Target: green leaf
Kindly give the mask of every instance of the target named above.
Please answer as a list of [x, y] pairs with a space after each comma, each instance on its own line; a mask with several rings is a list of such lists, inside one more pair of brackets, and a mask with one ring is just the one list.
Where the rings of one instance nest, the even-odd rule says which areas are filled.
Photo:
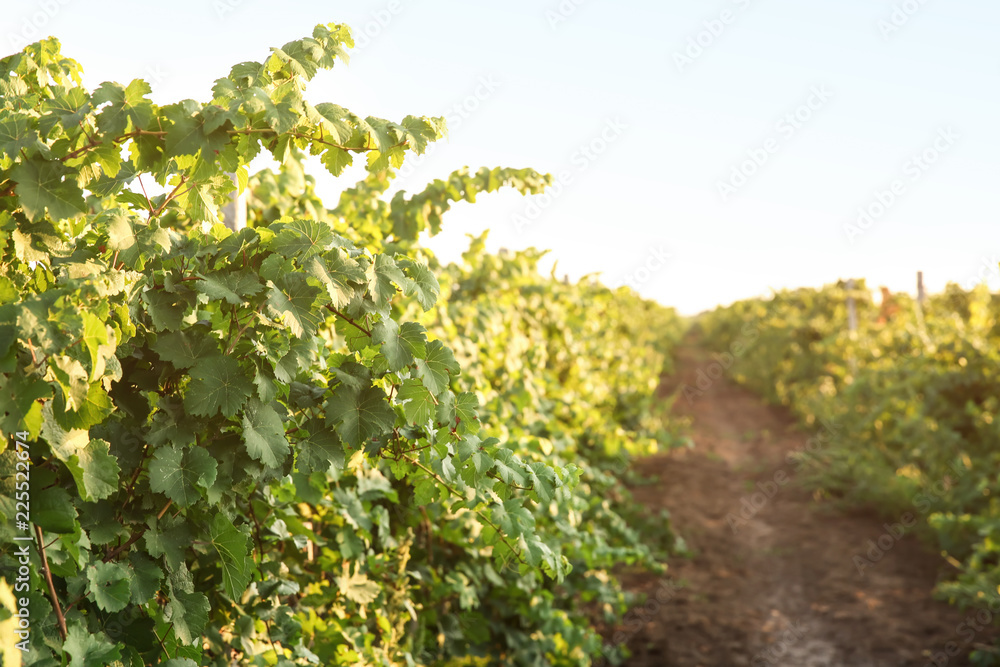
[[90, 633], [80, 624], [74, 623], [67, 628], [67, 637], [61, 649], [70, 656], [69, 667], [106, 667], [121, 658], [120, 652], [117, 646], [106, 639], [104, 634], [95, 635]]
[[130, 572], [124, 565], [114, 562], [107, 563], [99, 562], [87, 567], [88, 592], [92, 594], [99, 608], [108, 612], [115, 612], [125, 608], [130, 600]]
[[97, 124], [101, 132], [116, 136], [131, 130], [146, 129], [153, 117], [152, 104], [144, 96], [151, 92], [149, 84], [136, 78], [126, 87], [114, 82], [103, 82], [93, 94], [93, 103], [98, 106], [108, 104], [101, 109], [97, 119]]
[[553, 500], [558, 482], [555, 470], [544, 462], [537, 461], [528, 464], [528, 472], [529, 478], [532, 483], [532, 491], [536, 497], [536, 500], [543, 502], [549, 502]]
[[170, 363], [177, 368], [182, 369], [190, 368], [201, 360], [216, 356], [221, 356], [218, 340], [213, 336], [196, 329], [191, 329], [174, 332], [162, 333], [157, 336], [157, 340], [151, 346], [161, 359]]
[[67, 355], [58, 355], [51, 360], [50, 368], [63, 393], [67, 409], [75, 411], [81, 410], [89, 394], [90, 385], [89, 380], [90, 375], [83, 366], [81, 362]]
[[224, 272], [210, 274], [195, 282], [193, 286], [196, 291], [204, 294], [214, 301], [223, 300], [234, 305], [242, 305], [247, 297], [255, 295], [265, 288], [253, 273], [246, 271], [238, 272]]
[[130, 585], [131, 602], [135, 604], [145, 604], [152, 599], [160, 588], [160, 583], [163, 577], [163, 572], [158, 565], [141, 551], [132, 551], [128, 554], [132, 571], [129, 579]]
[[456, 396], [456, 415], [459, 421], [458, 426], [459, 432], [464, 434], [467, 433], [473, 434], [479, 431], [481, 425], [478, 418], [479, 403], [477, 397], [473, 394], [469, 392], [462, 392]]
[[495, 464], [496, 470], [502, 481], [506, 484], [514, 484], [522, 486], [525, 482], [522, 465], [512, 452], [508, 449], [499, 449], [495, 454]]
[[163, 557], [168, 567], [173, 570], [180, 568], [184, 562], [185, 552], [191, 545], [192, 536], [189, 528], [181, 516], [174, 517], [167, 515], [160, 519], [153, 515], [146, 522], [148, 529], [144, 534], [144, 538], [149, 554], [154, 557]]
[[188, 309], [189, 305], [186, 295], [167, 292], [163, 290], [150, 290], [142, 292], [142, 299], [146, 304], [148, 313], [156, 331], [166, 330], [175, 331], [181, 328], [182, 321]]
[[335, 147], [331, 147], [324, 152], [321, 157], [321, 162], [333, 176], [338, 177], [342, 174], [347, 167], [353, 165], [353, 154], [349, 151]]
[[216, 479], [218, 463], [206, 450], [197, 447], [185, 450], [174, 445], [157, 448], [149, 467], [150, 473], [149, 485], [152, 490], [165, 495], [181, 507], [189, 506], [201, 498], [202, 494], [198, 487], [209, 488]]
[[366, 531], [370, 531], [372, 527], [372, 521], [362, 502], [355, 493], [336, 488], [333, 492], [334, 499], [341, 515], [354, 528]]
[[92, 426], [102, 423], [115, 409], [109, 394], [102, 388], [101, 383], [97, 382], [90, 385], [86, 397], [76, 411], [72, 411], [67, 408], [64, 394], [57, 394], [53, 401], [53, 412], [56, 420], [61, 427], [67, 430], [88, 429]]
[[189, 645], [202, 641], [202, 634], [209, 620], [209, 612], [211, 608], [208, 598], [200, 592], [188, 592], [172, 589], [170, 598], [164, 610], [164, 618], [173, 624], [173, 631], [183, 644]]
[[279, 467], [289, 452], [289, 444], [286, 438], [283, 423], [277, 412], [269, 405], [263, 403], [252, 397], [246, 404], [242, 421], [244, 442], [251, 457], [269, 467], [274, 468]]
[[345, 455], [342, 444], [335, 431], [317, 419], [310, 419], [304, 426], [310, 435], [296, 444], [296, 466], [299, 471], [306, 474], [316, 471], [325, 473], [333, 463], [339, 470], [344, 467]]
[[22, 113], [4, 112], [0, 125], [0, 150], [12, 160], [22, 157], [21, 152], [25, 151], [29, 157], [37, 153], [41, 143], [38, 132], [34, 129], [31, 117]]
[[212, 416], [221, 411], [227, 417], [233, 417], [253, 391], [253, 387], [238, 361], [229, 357], [214, 357], [201, 360], [195, 364], [190, 373], [193, 380], [189, 386], [184, 397], [184, 405], [189, 413], [202, 416]]
[[52, 99], [45, 100], [42, 105], [43, 114], [39, 121], [39, 128], [44, 133], [48, 135], [56, 124], [61, 125], [65, 132], [74, 135], [82, 131], [81, 124], [92, 109], [89, 93], [84, 88], [74, 87], [66, 90]]
[[367, 605], [372, 603], [377, 597], [381, 590], [378, 584], [370, 580], [366, 574], [360, 573], [350, 574], [350, 564], [346, 559], [343, 563], [343, 573], [335, 578], [340, 594], [359, 605]]
[[43, 218], [47, 212], [52, 219], [57, 220], [75, 217], [87, 210], [82, 191], [73, 178], [73, 171], [65, 167], [61, 163], [32, 159], [18, 164], [11, 170], [10, 176], [16, 183], [15, 191], [21, 206], [29, 220], [34, 222]]
[[[125, 186], [133, 181], [137, 177], [137, 172], [135, 167], [130, 160], [121, 164], [117, 171], [112, 174], [106, 170], [104, 174], [98, 179], [87, 184], [87, 188], [95, 195], [99, 197], [110, 197], [116, 195], [122, 191]], [[111, 144], [111, 149], [118, 149], [117, 145]]]
[[86, 447], [82, 449], [67, 462], [67, 467], [73, 476], [82, 500], [90, 502], [110, 497], [118, 488], [120, 470], [117, 458], [110, 453], [110, 445], [107, 441], [100, 439], [92, 439]]
[[369, 291], [378, 308], [384, 308], [395, 295], [397, 291], [393, 283], [393, 279], [399, 284], [407, 282], [405, 277], [396, 265], [393, 259], [386, 255], [378, 255], [366, 271], [368, 282]]
[[276, 279], [268, 294], [268, 308], [272, 315], [279, 318], [297, 338], [314, 335], [322, 318], [320, 309], [326, 299], [319, 299], [322, 294], [321, 290], [308, 284], [302, 274], [290, 274]]
[[396, 372], [413, 362], [415, 356], [422, 357], [426, 355], [426, 335], [424, 327], [418, 323], [407, 322], [400, 326], [394, 319], [385, 319], [375, 324], [372, 329], [372, 341], [380, 346], [381, 353], [387, 358], [390, 371]]
[[91, 363], [91, 369], [98, 368], [101, 354], [101, 347], [109, 344], [108, 327], [104, 322], [92, 313], [84, 311], [81, 315], [83, 322], [83, 331], [80, 339], [82, 344], [89, 354]]
[[55, 406], [53, 401], [46, 401], [42, 411], [42, 430], [41, 434], [57, 458], [63, 462], [67, 462], [77, 455], [80, 450], [87, 446], [90, 440], [88, 431], [84, 429], [64, 429], [54, 415]]
[[351, 283], [365, 284], [365, 274], [353, 259], [352, 261], [343, 250], [336, 248], [322, 257], [318, 256], [312, 257], [305, 265], [308, 274], [320, 281], [326, 288], [334, 308], [343, 308], [353, 299], [357, 290]]
[[311, 220], [302, 219], [285, 224], [271, 243], [271, 249], [287, 258], [297, 257], [302, 262], [325, 251], [333, 241], [334, 237], [332, 230], [327, 224]]
[[171, 123], [165, 138], [165, 152], [171, 156], [196, 155], [201, 151], [203, 156], [214, 156], [215, 152], [223, 149], [229, 138], [225, 129], [220, 129], [220, 121], [223, 125], [227, 120], [225, 116], [215, 117], [218, 112], [203, 113], [201, 105], [193, 100], [185, 100], [179, 103], [162, 107], [161, 112]]
[[349, 141], [353, 133], [353, 129], [347, 121], [348, 112], [343, 108], [335, 104], [329, 103], [316, 104], [314, 108], [320, 118], [320, 124], [323, 128], [325, 133], [331, 135], [337, 143], [344, 144]]
[[427, 344], [425, 357], [416, 359], [417, 373], [425, 385], [433, 394], [437, 395], [449, 388], [451, 376], [459, 374], [460, 368], [454, 357], [452, 352], [439, 341], [435, 340]]
[[391, 429], [395, 422], [395, 414], [388, 402], [385, 393], [377, 387], [368, 387], [360, 390], [345, 384], [340, 384], [326, 404], [326, 424], [334, 426], [344, 443], [356, 448], [373, 438], [382, 435]]
[[417, 379], [411, 378], [404, 381], [399, 390], [397, 396], [403, 402], [403, 411], [408, 421], [415, 424], [422, 425], [429, 421], [435, 410], [436, 402], [432, 393]]
[[50, 487], [36, 492], [32, 495], [31, 510], [31, 521], [46, 531], [61, 534], [74, 533], [76, 525], [76, 511], [68, 493], [60, 487]]
[[217, 556], [222, 571], [224, 588], [227, 595], [234, 600], [239, 600], [249, 583], [251, 576], [250, 560], [248, 558], [248, 537], [234, 526], [222, 513], [217, 513], [213, 520], [210, 537], [211, 544]]
[[400, 264], [405, 268], [412, 282], [411, 291], [416, 294], [417, 300], [425, 311], [431, 308], [436, 302], [440, 293], [440, 286], [435, 276], [426, 265], [408, 260], [403, 260]]

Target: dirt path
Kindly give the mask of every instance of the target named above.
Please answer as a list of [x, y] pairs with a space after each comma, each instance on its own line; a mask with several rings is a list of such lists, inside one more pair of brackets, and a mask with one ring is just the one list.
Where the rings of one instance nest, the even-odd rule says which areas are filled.
[[[867, 558], [868, 542], [886, 534], [885, 521], [866, 515], [846, 516], [816, 501], [795, 484], [795, 465], [786, 461], [786, 453], [804, 448], [809, 435], [795, 427], [792, 417], [722, 378], [692, 404], [679, 396], [674, 411], [692, 418], [694, 448], [649, 458], [636, 463], [637, 472], [657, 482], [633, 488], [634, 497], [654, 512], [668, 508], [676, 529], [696, 555], [690, 559], [676, 559], [670, 563], [670, 578], [683, 584], [675, 591], [650, 576], [623, 576], [627, 588], [648, 593], [647, 603], [630, 612], [622, 632], [633, 653], [629, 666], [721, 667], [758, 666], [818, 667], [951, 666], [969, 664], [960, 657], [947, 657], [947, 650], [967, 655], [972, 643], [988, 641], [988, 629], [972, 635], [962, 621], [976, 612], [963, 612], [931, 599], [930, 592], [945, 564], [910, 536], [893, 541], [885, 555], [859, 572], [855, 555]], [[664, 391], [694, 382], [696, 372], [712, 361], [702, 349], [688, 345], [679, 350], [678, 371]]]

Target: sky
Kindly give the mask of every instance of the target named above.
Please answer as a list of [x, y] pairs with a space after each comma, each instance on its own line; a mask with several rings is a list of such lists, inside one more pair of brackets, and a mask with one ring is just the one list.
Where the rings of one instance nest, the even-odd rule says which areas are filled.
[[[511, 0], [501, 3], [418, 0], [305, 1], [213, 0], [144, 3], [104, 0], [7, 1], [0, 23], [0, 42], [6, 54], [50, 34], [61, 40], [64, 54], [82, 63], [87, 87], [141, 77], [151, 83], [154, 101], [163, 104], [187, 98], [209, 101], [212, 83], [237, 62], [266, 59], [269, 48], [310, 34], [317, 22], [351, 25], [357, 42], [349, 65], [316, 75], [305, 95], [312, 103], [333, 102], [359, 113], [398, 121], [408, 114], [449, 117], [449, 136], [400, 174], [392, 188], [413, 192], [463, 166], [531, 167], [555, 177], [550, 193], [527, 198], [511, 191], [481, 196], [475, 205], [458, 204], [445, 219], [443, 233], [427, 242], [442, 260], [457, 259], [471, 235], [490, 229], [488, 248], [546, 248], [558, 274], [575, 279], [595, 272], [610, 287], [628, 283], [641, 294], [689, 314], [786, 287], [817, 286], [852, 277], [895, 291], [914, 291], [917, 270], [933, 292], [954, 281], [968, 288], [983, 278], [1000, 290], [1000, 159], [1000, 4], [993, 0], [674, 0], [668, 4], [637, 0]], [[309, 166], [328, 207], [364, 173], [356, 168], [336, 180], [317, 162]]]

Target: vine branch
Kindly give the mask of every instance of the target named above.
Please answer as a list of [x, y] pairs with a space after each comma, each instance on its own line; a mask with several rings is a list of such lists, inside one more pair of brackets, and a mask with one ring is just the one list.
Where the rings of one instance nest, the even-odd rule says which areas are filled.
[[37, 542], [42, 563], [42, 568], [48, 587], [54, 609], [56, 613], [61, 639], [65, 640], [67, 636], [67, 631], [65, 619], [57, 596], [47, 558], [43, 541], [43, 536], [41, 527], [35, 524], [35, 529]]

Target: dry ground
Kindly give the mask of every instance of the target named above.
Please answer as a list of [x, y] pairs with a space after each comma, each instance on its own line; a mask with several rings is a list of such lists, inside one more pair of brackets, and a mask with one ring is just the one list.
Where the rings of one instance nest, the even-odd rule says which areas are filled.
[[[791, 416], [723, 378], [692, 403], [678, 397], [673, 411], [692, 418], [694, 449], [678, 450], [636, 462], [636, 471], [657, 481], [632, 488], [636, 499], [655, 513], [665, 507], [671, 514], [674, 526], [695, 554], [691, 559], [676, 558], [670, 564], [670, 577], [684, 585], [674, 593], [662, 588], [662, 580], [646, 575], [625, 575], [626, 588], [649, 594], [647, 604], [632, 611], [630, 626], [621, 628], [633, 653], [629, 666], [726, 667], [769, 665], [795, 667], [834, 667], [942, 666], [947, 649], [963, 651], [945, 664], [962, 666], [972, 643], [988, 641], [988, 629], [971, 638], [961, 623], [970, 615], [933, 599], [930, 592], [947, 565], [914, 537], [904, 536], [861, 575], [853, 557], [866, 554], [869, 542], [885, 534], [884, 519], [864, 514], [847, 515], [817, 501], [795, 483], [795, 464], [786, 461], [786, 453], [803, 448], [810, 434], [797, 428]], [[695, 373], [710, 361], [707, 353], [692, 344], [679, 349], [678, 370], [663, 389], [665, 393], [694, 380]], [[744, 498], [761, 506], [745, 523], [731, 520], [740, 515]], [[751, 499], [759, 481], [775, 494], [770, 499], [762, 493]], [[788, 475], [786, 484], [766, 485], [776, 474]]]

